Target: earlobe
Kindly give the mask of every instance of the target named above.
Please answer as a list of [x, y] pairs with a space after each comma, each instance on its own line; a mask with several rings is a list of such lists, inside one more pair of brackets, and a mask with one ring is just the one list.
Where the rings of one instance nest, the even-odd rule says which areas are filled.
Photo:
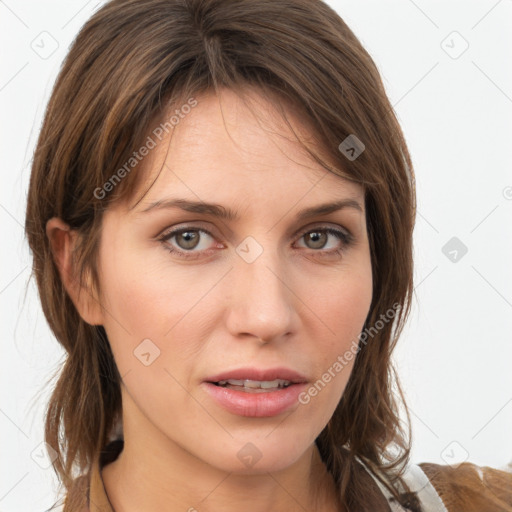
[[92, 281], [88, 275], [85, 283], [81, 283], [77, 271], [73, 266], [72, 252], [78, 236], [76, 232], [69, 227], [61, 218], [53, 217], [46, 223], [46, 232], [50, 245], [54, 261], [59, 272], [63, 285], [83, 320], [91, 325], [103, 325], [102, 307], [92, 284]]

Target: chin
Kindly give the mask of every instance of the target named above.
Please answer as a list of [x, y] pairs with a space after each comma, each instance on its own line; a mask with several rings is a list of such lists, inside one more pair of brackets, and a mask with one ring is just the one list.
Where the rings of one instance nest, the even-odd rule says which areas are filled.
[[269, 435], [270, 430], [266, 430], [262, 435], [252, 437], [248, 435], [242, 439], [238, 438], [210, 454], [206, 462], [224, 471], [244, 475], [255, 475], [281, 471], [291, 466], [301, 458], [314, 442], [314, 438], [298, 439], [298, 435], [287, 432], [286, 435], [280, 435], [275, 431]]

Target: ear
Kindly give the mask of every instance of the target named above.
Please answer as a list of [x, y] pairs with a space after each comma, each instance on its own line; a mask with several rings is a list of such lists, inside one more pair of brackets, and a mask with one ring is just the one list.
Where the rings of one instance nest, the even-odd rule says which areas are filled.
[[73, 268], [72, 252], [78, 236], [76, 231], [70, 229], [70, 227], [59, 218], [53, 217], [46, 223], [46, 234], [49, 240], [54, 260], [57, 267], [63, 284], [67, 292], [83, 320], [91, 325], [103, 325], [103, 309], [96, 291], [88, 272], [85, 283], [80, 283], [78, 275], [75, 268]]

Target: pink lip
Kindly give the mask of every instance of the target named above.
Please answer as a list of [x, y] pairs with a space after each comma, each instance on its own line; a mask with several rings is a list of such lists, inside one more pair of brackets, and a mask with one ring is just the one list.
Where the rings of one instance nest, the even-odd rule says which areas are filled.
[[[270, 417], [283, 413], [297, 403], [299, 395], [307, 386], [307, 380], [304, 376], [293, 370], [281, 367], [271, 369], [241, 368], [217, 374], [206, 379], [203, 383], [206, 392], [223, 408], [234, 414], [247, 417]], [[279, 379], [291, 381], [291, 385], [285, 388], [261, 393], [250, 393], [217, 386], [215, 382], [228, 379], [268, 381]]]
[[268, 417], [275, 416], [282, 413], [297, 403], [300, 393], [306, 389], [307, 383], [297, 384], [293, 384], [285, 388], [273, 391], [262, 393], [250, 393], [221, 387], [209, 382], [204, 382], [203, 384], [207, 392], [216, 402], [231, 413], [247, 417]]

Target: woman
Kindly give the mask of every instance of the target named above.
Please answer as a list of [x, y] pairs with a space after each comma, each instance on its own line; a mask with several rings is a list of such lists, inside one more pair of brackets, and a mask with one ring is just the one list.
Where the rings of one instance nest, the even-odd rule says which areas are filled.
[[67, 491], [63, 511], [216, 510], [292, 511], [415, 510], [512, 510], [511, 475], [467, 463], [457, 467], [409, 463], [410, 433], [404, 431], [397, 412], [403, 397], [389, 358], [409, 312], [412, 283], [412, 234], [415, 210], [413, 170], [405, 142], [372, 59], [337, 14], [321, 2], [302, 0], [115, 0], [106, 4], [83, 27], [68, 55], [55, 86], [35, 152], [25, 224], [42, 304], [49, 324], [68, 355], [47, 410], [46, 440], [58, 453], [54, 466]]

